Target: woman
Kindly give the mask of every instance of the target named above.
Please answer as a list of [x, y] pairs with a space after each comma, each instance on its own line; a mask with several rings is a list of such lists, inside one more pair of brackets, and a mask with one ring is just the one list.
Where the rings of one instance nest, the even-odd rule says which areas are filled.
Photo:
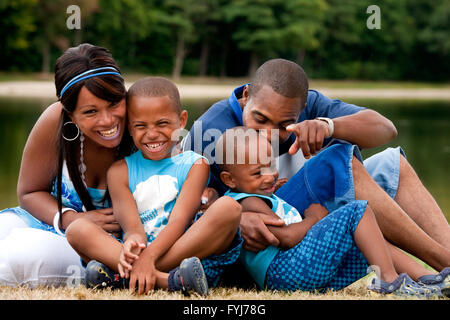
[[0, 216], [0, 284], [13, 285], [64, 285], [68, 279], [75, 283], [83, 278], [83, 273], [78, 256], [68, 244], [62, 232], [73, 220], [83, 217], [91, 220], [110, 233], [118, 233], [120, 229], [112, 213], [106, 191], [106, 172], [113, 161], [130, 153], [132, 145], [126, 126], [126, 105], [125, 101], [126, 89], [118, 65], [106, 49], [88, 44], [83, 44], [77, 47], [68, 49], [56, 62], [55, 71], [55, 85], [59, 101], [48, 107], [39, 118], [29, 136], [24, 149], [18, 182], [17, 191], [20, 207], [3, 210]]
[[[55, 84], [59, 101], [47, 108], [38, 120], [31, 132], [24, 149], [17, 189], [20, 207], [7, 209], [0, 212], [0, 285], [26, 285], [32, 287], [40, 285], [78, 285], [85, 277], [80, 258], [70, 246], [61, 230], [65, 230], [73, 221], [82, 218], [90, 220], [107, 232], [119, 236], [120, 228], [114, 217], [107, 190], [106, 173], [113, 162], [130, 154], [133, 144], [126, 125], [126, 91], [119, 67], [106, 49], [88, 44], [84, 44], [67, 50], [57, 61], [55, 69]], [[231, 232], [235, 235], [240, 219], [241, 207], [236, 203], [225, 215], [216, 210], [217, 214], [206, 214], [195, 224], [204, 229], [213, 223], [222, 234], [208, 233], [209, 252], [215, 252], [225, 244]], [[241, 239], [237, 237], [229, 247], [227, 261], [215, 260], [208, 263], [209, 272], [220, 274], [224, 265], [234, 262], [238, 258]], [[195, 235], [184, 239], [181, 247], [194, 240]], [[200, 208], [207, 209], [209, 201]]]

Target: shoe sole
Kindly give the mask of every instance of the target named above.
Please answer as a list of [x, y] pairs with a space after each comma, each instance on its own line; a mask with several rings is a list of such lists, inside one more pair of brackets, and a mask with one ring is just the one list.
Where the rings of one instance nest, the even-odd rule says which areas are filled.
[[[369, 295], [375, 298], [387, 297], [391, 297], [405, 299], [403, 298], [423, 299], [432, 299], [439, 298], [439, 296], [431, 296], [427, 297], [427, 296], [413, 295], [394, 293], [383, 293], [371, 290], [372, 289], [368, 289]], [[442, 293], [445, 295], [443, 292]]]
[[193, 285], [193, 287], [189, 289], [194, 291], [203, 296], [207, 296], [209, 294], [209, 290], [207, 281], [201, 261], [196, 257], [184, 259], [180, 265], [180, 274], [185, 284], [188, 283]]

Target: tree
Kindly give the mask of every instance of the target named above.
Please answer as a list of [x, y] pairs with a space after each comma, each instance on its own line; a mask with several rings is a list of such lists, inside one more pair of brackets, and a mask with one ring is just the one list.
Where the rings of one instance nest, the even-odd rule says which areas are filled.
[[89, 36], [96, 41], [95, 42], [108, 48], [114, 55], [117, 61], [121, 63], [126, 63], [129, 65], [134, 65], [134, 61], [138, 48], [137, 43], [149, 35], [151, 28], [151, 18], [149, 14], [149, 4], [143, 2], [138, 0], [117, 0], [113, 1], [99, 0], [99, 8], [95, 13], [92, 19], [91, 25], [95, 32]]
[[436, 0], [431, 3], [425, 0], [409, 0], [408, 5], [410, 15], [415, 17], [414, 21], [415, 25], [414, 33], [416, 36], [409, 58], [414, 61], [414, 68], [410, 68], [405, 72], [405, 76], [416, 79], [432, 81], [448, 81], [450, 72], [450, 4], [444, 0]]
[[366, 22], [370, 15], [367, 12], [367, 8], [374, 3], [369, 0], [328, 0], [330, 8], [325, 19], [324, 37], [321, 47], [314, 52], [315, 60], [308, 67], [315, 76], [330, 78], [400, 79], [404, 77], [406, 71], [411, 69], [413, 51], [413, 47], [417, 33], [415, 23], [418, 15], [412, 14], [408, 6], [408, 2], [418, 2], [423, 0], [385, 0], [376, 4], [380, 7], [381, 19], [381, 29], [368, 29]]
[[210, 0], [186, 0], [182, 1], [174, 0], [166, 0], [161, 3], [161, 9], [165, 14], [160, 17], [160, 22], [169, 27], [174, 38], [176, 39], [174, 63], [172, 71], [172, 78], [176, 81], [178, 80], [182, 72], [184, 60], [187, 54], [188, 46], [194, 42], [198, 37], [196, 25], [204, 25], [208, 15], [210, 12]]
[[420, 32], [419, 36], [420, 40], [421, 40], [427, 44], [427, 47], [430, 52], [438, 52], [444, 56], [448, 56], [450, 53], [450, 3], [447, 1], [438, 1], [434, 4], [434, 8], [429, 18], [429, 22], [427, 26]]
[[196, 26], [196, 31], [200, 40], [201, 44], [199, 67], [199, 75], [204, 77], [207, 73], [211, 46], [212, 41], [213, 43], [214, 37], [218, 37], [220, 28], [225, 26], [221, 21], [223, 17], [221, 9], [221, 4], [224, 4], [219, 0], [210, 0], [206, 2], [207, 8], [207, 12], [200, 21], [197, 21]]
[[86, 30], [86, 26], [88, 26], [91, 20], [94, 13], [99, 10], [99, 5], [98, 0], [79, 0], [75, 3], [80, 7], [82, 20], [81, 18], [81, 27], [80, 29], [76, 29], [74, 30], [75, 34], [74, 39], [74, 45], [78, 45], [82, 43], [83, 41], [83, 30]]
[[38, 32], [38, 36], [36, 40], [41, 51], [42, 60], [41, 71], [44, 73], [50, 73], [50, 54], [52, 45], [56, 45], [63, 50], [69, 46], [69, 40], [63, 35], [66, 29], [67, 31], [66, 22], [67, 15], [66, 12], [67, 7], [71, 4], [69, 0], [56, 0], [52, 1], [44, 0], [38, 0], [34, 10]]
[[36, 29], [36, 22], [34, 16], [34, 10], [37, 0], [5, 0], [0, 3], [0, 28], [2, 35], [0, 38], [0, 47], [4, 49], [0, 51], [0, 61], [4, 62], [3, 68], [9, 68], [16, 65], [23, 68], [20, 57], [30, 51], [32, 46], [32, 36]]
[[249, 67], [249, 75], [253, 74], [259, 64], [260, 59], [273, 55], [277, 52], [289, 50], [297, 50], [303, 57], [305, 50], [316, 48], [319, 44], [318, 37], [320, 29], [322, 25], [324, 13], [327, 7], [324, 0], [294, 0], [290, 1], [278, 0], [233, 0], [225, 7], [225, 17], [227, 22], [236, 26], [232, 37], [237, 44], [238, 48], [249, 52], [251, 57]]

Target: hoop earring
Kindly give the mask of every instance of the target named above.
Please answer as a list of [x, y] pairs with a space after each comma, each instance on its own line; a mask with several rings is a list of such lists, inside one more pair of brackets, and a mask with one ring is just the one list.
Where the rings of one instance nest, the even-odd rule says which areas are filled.
[[65, 137], [63, 131], [65, 130], [62, 130], [62, 136], [64, 140], [68, 141], [72, 141], [76, 140], [79, 136], [80, 134], [80, 130], [78, 126], [76, 125], [78, 124], [76, 124], [71, 121], [66, 121], [68, 122], [64, 123], [62, 128], [64, 128], [66, 125], [71, 124], [75, 125], [75, 126], [77, 129], [77, 133], [75, 137], [73, 138], [69, 138]]

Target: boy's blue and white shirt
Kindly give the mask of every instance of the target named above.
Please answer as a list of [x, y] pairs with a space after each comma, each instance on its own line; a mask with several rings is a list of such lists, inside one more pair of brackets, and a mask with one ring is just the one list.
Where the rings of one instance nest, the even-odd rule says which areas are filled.
[[202, 158], [208, 161], [204, 157], [192, 151], [187, 151], [172, 157], [156, 161], [144, 158], [140, 150], [125, 158], [128, 168], [128, 172], [129, 188], [136, 202], [140, 218], [147, 236], [148, 243], [152, 242], [167, 224], [171, 213], [177, 198], [192, 166], [196, 161]]
[[[260, 288], [264, 288], [265, 279], [268, 267], [277, 254], [280, 250], [280, 248], [272, 246], [268, 246], [267, 248], [256, 253], [242, 248], [241, 250], [240, 259], [246, 269], [253, 278]], [[258, 197], [263, 199], [269, 206], [276, 215], [284, 221], [286, 226], [293, 223], [297, 223], [302, 221], [302, 217], [296, 208], [290, 205], [274, 194], [267, 196], [257, 194], [237, 193], [228, 191], [224, 194], [238, 201], [248, 197]]]

